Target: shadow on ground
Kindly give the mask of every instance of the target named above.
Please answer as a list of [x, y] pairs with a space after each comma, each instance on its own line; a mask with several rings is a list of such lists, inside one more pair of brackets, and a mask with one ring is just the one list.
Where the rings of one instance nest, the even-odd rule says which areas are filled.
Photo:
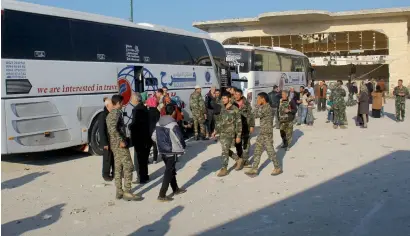
[[[176, 165], [177, 173], [183, 169], [187, 163], [193, 159], [208, 148], [208, 146], [215, 143], [212, 139], [207, 141], [193, 141], [187, 143], [186, 153], [178, 158], [179, 162]], [[161, 158], [161, 163], [159, 163], [162, 167], [151, 174], [150, 175], [150, 182], [144, 185], [138, 185], [132, 189], [133, 192], [137, 191], [146, 185], [150, 185], [138, 193], [138, 194], [142, 195], [146, 193], [154, 188], [158, 186], [162, 183], [163, 176], [165, 169], [164, 163], [163, 163]], [[160, 157], [157, 158], [160, 160]], [[178, 176], [177, 179], [178, 182]]]
[[169, 231], [170, 227], [170, 222], [174, 216], [178, 215], [184, 208], [183, 206], [177, 206], [171, 210], [166, 213], [162, 218], [155, 222], [149, 225], [144, 226], [140, 228], [136, 231], [130, 234], [130, 236], [134, 236], [155, 235], [164, 235]]
[[390, 119], [394, 121], [396, 121], [396, 115], [392, 113], [386, 112], [384, 113], [385, 115], [386, 116]]
[[410, 184], [410, 151], [396, 151], [379, 159], [284, 200], [272, 204], [236, 219], [195, 235], [198, 235], [313, 235], [317, 236], [340, 235], [362, 235], [381, 236], [393, 234], [398, 235], [410, 235]]
[[30, 231], [42, 228], [47, 227], [55, 223], [60, 219], [63, 208], [66, 204], [60, 204], [55, 206], [54, 206], [47, 209], [34, 216], [12, 221], [2, 224], [1, 229], [1, 233], [4, 235], [21, 235]]
[[2, 182], [1, 187], [2, 191], [4, 189], [11, 189], [22, 186], [32, 181], [41, 176], [50, 173], [47, 171], [45, 172], [36, 172], [32, 173], [19, 177]]
[[21, 154], [1, 155], [1, 161], [4, 162], [16, 163], [23, 164], [43, 166], [55, 164], [73, 160], [90, 156], [90, 154], [79, 151], [73, 148], [65, 148], [67, 149], [56, 150], [43, 152], [33, 153]]

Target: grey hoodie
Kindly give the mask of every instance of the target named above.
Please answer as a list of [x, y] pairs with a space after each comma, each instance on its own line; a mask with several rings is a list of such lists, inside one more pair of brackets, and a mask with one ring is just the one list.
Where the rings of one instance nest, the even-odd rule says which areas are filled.
[[152, 139], [156, 144], [158, 148], [158, 153], [166, 155], [183, 154], [185, 150], [186, 145], [181, 131], [176, 121], [171, 116], [167, 115], [161, 117], [156, 125], [155, 129], [152, 135]]

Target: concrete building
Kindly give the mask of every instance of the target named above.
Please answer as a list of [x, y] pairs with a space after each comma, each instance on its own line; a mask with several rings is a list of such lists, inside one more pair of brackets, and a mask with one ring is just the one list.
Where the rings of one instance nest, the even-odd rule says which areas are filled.
[[231, 19], [200, 22], [194, 22], [193, 26], [207, 32], [214, 38], [225, 44], [247, 43], [257, 46], [277, 46], [294, 49], [302, 52], [309, 56], [311, 64], [315, 69], [315, 80], [334, 80], [341, 79], [346, 80], [351, 77], [358, 79], [372, 78], [385, 80], [389, 82], [390, 92], [397, 84], [398, 79], [402, 79], [406, 86], [410, 85], [410, 7], [402, 8], [380, 9], [340, 12], [333, 13], [324, 11], [293, 11], [264, 13], [254, 18]]

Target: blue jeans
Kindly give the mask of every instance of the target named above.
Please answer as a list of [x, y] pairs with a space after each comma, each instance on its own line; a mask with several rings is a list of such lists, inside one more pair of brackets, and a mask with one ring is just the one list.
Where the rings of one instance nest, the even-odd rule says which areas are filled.
[[381, 111], [381, 117], [384, 117], [384, 106], [382, 106]]
[[298, 117], [299, 119], [298, 124], [304, 124], [306, 119], [307, 113], [307, 106], [301, 104], [300, 106], [299, 104], [298, 111]]
[[333, 112], [334, 111], [330, 110], [328, 112], [328, 118], [327, 116], [328, 121], [333, 121]]

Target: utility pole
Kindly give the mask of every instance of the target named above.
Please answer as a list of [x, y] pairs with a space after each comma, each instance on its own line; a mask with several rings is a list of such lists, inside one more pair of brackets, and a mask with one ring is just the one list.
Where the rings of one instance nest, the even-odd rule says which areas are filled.
[[130, 21], [133, 22], [133, 0], [130, 0]]

